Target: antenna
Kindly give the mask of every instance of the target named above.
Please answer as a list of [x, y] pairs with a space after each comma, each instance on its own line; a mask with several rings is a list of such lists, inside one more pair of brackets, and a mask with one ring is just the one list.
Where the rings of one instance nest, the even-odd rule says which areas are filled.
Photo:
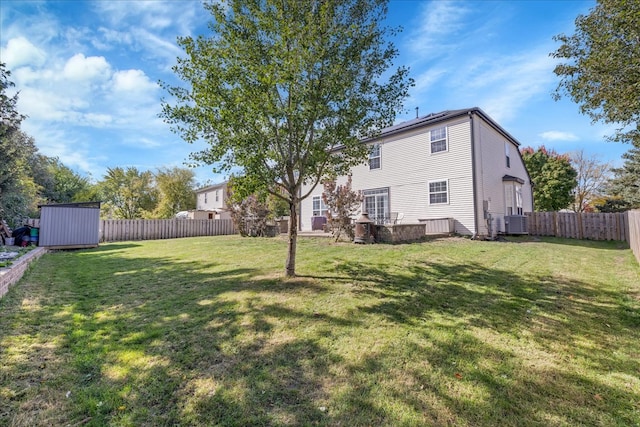
[[419, 116], [418, 111], [419, 113], [419, 107], [415, 107], [416, 113], [416, 118], [420, 117]]

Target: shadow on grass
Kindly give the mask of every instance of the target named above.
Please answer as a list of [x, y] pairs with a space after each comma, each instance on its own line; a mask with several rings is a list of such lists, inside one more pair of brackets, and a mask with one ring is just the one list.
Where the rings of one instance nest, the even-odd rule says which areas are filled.
[[[638, 361], [615, 351], [640, 338], [635, 331], [640, 325], [631, 305], [619, 300], [619, 294], [589, 284], [550, 277], [525, 276], [472, 262], [454, 265], [424, 261], [394, 271], [359, 261], [342, 261], [336, 265], [336, 275], [302, 277], [292, 280], [265, 277], [258, 267], [178, 260], [168, 257], [132, 257], [121, 253], [137, 245], [108, 245], [91, 251], [49, 254], [2, 303], [0, 409], [0, 425], [352, 425], [517, 425], [634, 424], [640, 392], [631, 378], [627, 390], [603, 379], [608, 375], [632, 376], [640, 370]], [[559, 355], [575, 360], [595, 373], [580, 375], [566, 366], [573, 362], [551, 360]], [[335, 293], [355, 308], [348, 310], [329, 306]], [[366, 343], [360, 355], [351, 355], [349, 346], [361, 343]]]
[[[396, 324], [414, 326], [423, 332], [424, 338], [422, 346], [407, 340], [405, 350], [407, 356], [428, 361], [445, 372], [445, 379], [414, 368], [409, 383], [420, 386], [412, 390], [397, 390], [395, 396], [428, 394], [447, 409], [435, 411], [424, 405], [425, 399], [410, 398], [406, 401], [418, 412], [435, 415], [423, 421], [433, 424], [509, 425], [602, 424], [603, 412], [609, 411], [610, 422], [636, 424], [640, 398], [640, 381], [630, 379], [640, 371], [640, 353], [629, 354], [628, 349], [638, 348], [640, 316], [633, 300], [621, 298], [621, 292], [604, 290], [594, 284], [543, 276], [522, 276], [498, 269], [489, 269], [478, 263], [448, 265], [423, 261], [396, 273], [360, 262], [344, 262], [336, 267], [340, 280], [358, 281], [361, 285], [357, 292], [378, 302], [361, 306], [361, 312], [369, 316], [383, 315]], [[584, 363], [592, 372], [582, 375], [567, 371], [565, 363], [573, 359]], [[466, 388], [470, 395], [474, 389], [485, 399], [465, 399], [450, 391], [458, 387]], [[611, 386], [603, 378], [616, 375], [629, 378], [624, 387]], [[535, 350], [533, 354], [517, 347], [520, 340], [533, 341]], [[374, 381], [364, 393], [362, 383], [354, 393], [359, 396], [378, 387]], [[399, 352], [396, 347], [387, 355], [375, 354], [375, 360], [379, 361]], [[504, 338], [491, 342], [496, 336], [511, 337], [511, 345], [502, 345]], [[555, 363], [552, 359], [559, 354], [569, 359]], [[363, 369], [367, 371], [374, 361], [365, 361]], [[603, 396], [614, 403], [608, 408]], [[577, 405], [568, 411], [563, 405]], [[450, 412], [451, 418], [441, 416]]]
[[613, 240], [598, 240], [578, 239], [543, 236], [507, 236], [498, 241], [503, 241], [513, 243], [531, 243], [542, 242], [561, 245], [608, 250], [628, 250], [629, 246], [628, 242]]

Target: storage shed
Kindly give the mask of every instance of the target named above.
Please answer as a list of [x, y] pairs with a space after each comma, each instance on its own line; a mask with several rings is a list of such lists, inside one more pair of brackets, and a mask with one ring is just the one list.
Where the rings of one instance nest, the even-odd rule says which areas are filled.
[[41, 212], [39, 236], [39, 245], [50, 248], [57, 249], [89, 248], [98, 246], [99, 240], [100, 202], [86, 202], [80, 203], [39, 205]]

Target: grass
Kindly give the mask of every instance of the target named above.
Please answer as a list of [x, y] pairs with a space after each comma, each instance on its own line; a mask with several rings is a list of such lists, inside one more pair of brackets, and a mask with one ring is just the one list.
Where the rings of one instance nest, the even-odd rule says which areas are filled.
[[298, 249], [298, 279], [282, 279], [286, 241], [275, 239], [220, 237], [106, 244], [93, 250], [47, 253], [0, 302], [0, 426], [71, 425], [157, 426], [168, 425], [279, 426], [292, 425], [353, 426], [511, 426], [640, 425], [640, 269], [629, 250], [620, 248], [618, 243], [545, 239], [541, 241], [475, 242], [459, 238], [405, 245], [358, 245], [300, 238]]

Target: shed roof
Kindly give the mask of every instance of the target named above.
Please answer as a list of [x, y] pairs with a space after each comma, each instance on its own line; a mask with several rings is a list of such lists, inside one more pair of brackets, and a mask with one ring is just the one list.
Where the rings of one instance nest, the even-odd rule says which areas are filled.
[[92, 202], [86, 202], [68, 203], [52, 204], [48, 204], [38, 205], [38, 208], [47, 207], [58, 208], [95, 208], [100, 209], [102, 201], [96, 201]]

